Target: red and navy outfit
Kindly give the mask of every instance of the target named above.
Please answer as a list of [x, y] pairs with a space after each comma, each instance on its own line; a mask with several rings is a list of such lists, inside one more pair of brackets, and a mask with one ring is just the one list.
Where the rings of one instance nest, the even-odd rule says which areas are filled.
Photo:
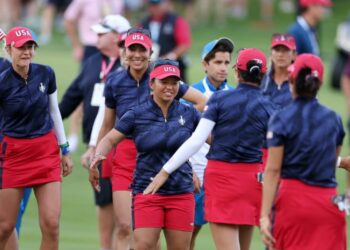
[[261, 149], [267, 130], [268, 119], [274, 111], [272, 104], [265, 98], [261, 94], [259, 87], [240, 83], [235, 90], [221, 91], [214, 93], [207, 104], [207, 109], [203, 115], [203, 118], [213, 121], [215, 125], [212, 132], [212, 142], [208, 155], [207, 153], [208, 163], [204, 177], [205, 199], [205, 217], [209, 222], [242, 225], [258, 225], [261, 199], [261, 185], [256, 178], [256, 174], [261, 171], [261, 162], [262, 156]]
[[[134, 198], [133, 215], [136, 228], [149, 226], [142, 215], [148, 210], [143, 206], [147, 203], [157, 202], [149, 195], [144, 196], [142, 193], [151, 182], [151, 177], [153, 177], [161, 170], [163, 166], [183, 143], [191, 136], [199, 121], [200, 117], [200, 113], [192, 107], [180, 103], [175, 99], [169, 108], [168, 114], [165, 119], [161, 110], [152, 97], [143, 104], [135, 106], [120, 119], [115, 128], [123, 134], [132, 136], [138, 152], [132, 187]], [[188, 161], [186, 162], [170, 175], [168, 179], [165, 183], [157, 192], [156, 196], [164, 201], [166, 197], [173, 199], [177, 198], [188, 200], [184, 204], [189, 207], [184, 209], [190, 214], [182, 215], [190, 219], [189, 223], [183, 226], [183, 230], [187, 231], [187, 227], [191, 232], [194, 216], [194, 203], [192, 173], [192, 168]], [[166, 219], [158, 221], [159, 218], [151, 218], [163, 224], [156, 226], [172, 228], [168, 223]], [[167, 202], [162, 202], [163, 209], [167, 210]], [[185, 218], [177, 218], [180, 221]]]
[[346, 249], [346, 231], [345, 216], [332, 201], [332, 197], [336, 195], [336, 182], [335, 171], [337, 146], [341, 146], [345, 134], [340, 117], [333, 111], [320, 104], [317, 99], [297, 98], [292, 104], [272, 116], [269, 123], [269, 131], [267, 135], [268, 147], [284, 146], [284, 150], [279, 189], [274, 205], [275, 211], [275, 216], [273, 228], [273, 234], [276, 240], [276, 249]]
[[[135, 80], [130, 74], [129, 70], [121, 70], [123, 71], [113, 73], [108, 77], [104, 91], [106, 107], [116, 110], [116, 115], [119, 120], [129, 109], [145, 102], [148, 100], [151, 92], [149, 85], [150, 74], [148, 69], [140, 81]], [[113, 161], [112, 180], [113, 191], [122, 190], [129, 190], [133, 176], [133, 172], [136, 164], [136, 157], [137, 153], [136, 148], [132, 139], [128, 138], [123, 140], [116, 148], [116, 156]], [[185, 94], [189, 87], [185, 84], [180, 84], [179, 91], [177, 97], [179, 99]], [[125, 134], [129, 136], [131, 135]]]
[[28, 78], [25, 80], [11, 67], [5, 71], [0, 75], [0, 112], [2, 115], [2, 132], [4, 136], [1, 143], [0, 188], [6, 188], [25, 187], [49, 182], [61, 180], [59, 147], [53, 128], [53, 122], [50, 115], [49, 106], [49, 95], [56, 91], [56, 83], [54, 71], [48, 66], [31, 63], [29, 67]]

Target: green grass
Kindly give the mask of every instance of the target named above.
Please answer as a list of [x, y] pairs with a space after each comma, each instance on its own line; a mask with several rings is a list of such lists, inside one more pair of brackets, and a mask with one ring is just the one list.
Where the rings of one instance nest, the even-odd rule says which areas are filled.
[[[73, 154], [75, 165], [74, 173], [63, 180], [61, 231], [60, 249], [69, 250], [98, 250], [98, 233], [92, 192], [87, 179], [87, 171], [79, 165], [80, 154], [85, 150], [81, 144], [79, 151]], [[236, 48], [251, 47], [257, 47], [268, 53], [271, 34], [277, 32], [284, 32], [294, 19], [294, 15], [282, 15], [279, 11], [275, 13], [273, 26], [262, 26], [258, 24], [258, 10], [253, 9], [250, 15], [250, 19], [246, 21], [239, 21], [229, 20], [226, 26], [216, 26], [212, 24], [205, 25], [203, 24], [193, 28], [193, 44], [190, 54], [191, 65], [189, 73], [189, 78], [191, 83], [198, 81], [204, 77], [200, 62], [200, 52], [203, 46], [210, 40], [223, 36], [229, 37], [234, 41]], [[326, 82], [319, 96], [321, 102], [331, 107], [341, 114], [345, 122], [346, 120], [345, 100], [342, 94], [329, 88], [328, 81], [330, 62], [335, 50], [334, 41], [336, 30], [336, 25], [347, 16], [347, 12], [350, 8], [350, 2], [343, 0], [335, 0], [335, 5], [332, 12], [332, 16], [326, 19], [321, 25], [321, 46], [326, 68]], [[56, 72], [59, 94], [61, 96], [78, 71], [78, 64], [72, 60], [70, 48], [65, 43], [62, 35], [56, 34], [54, 42], [48, 46], [39, 48], [35, 62], [50, 64]], [[20, 245], [22, 250], [34, 250], [39, 249], [40, 239], [40, 230], [38, 225], [36, 201], [32, 196], [23, 220]], [[199, 236], [196, 249], [205, 250], [214, 249], [214, 245], [207, 225]], [[251, 249], [264, 249], [256, 229]], [[339, 191], [343, 191], [345, 186], [345, 171], [338, 170]], [[349, 152], [347, 148], [347, 140], [345, 140], [344, 147], [342, 154], [346, 156]], [[232, 70], [229, 77], [229, 82], [235, 85]], [[251, 6], [258, 6], [258, 0], [251, 0]], [[234, 61], [237, 55], [235, 51], [233, 57]]]

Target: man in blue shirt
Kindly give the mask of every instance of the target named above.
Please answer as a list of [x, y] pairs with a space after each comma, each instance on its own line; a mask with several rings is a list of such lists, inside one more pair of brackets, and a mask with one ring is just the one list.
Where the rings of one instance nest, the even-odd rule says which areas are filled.
[[317, 29], [316, 31], [318, 25], [324, 17], [326, 8], [331, 7], [332, 3], [331, 0], [298, 0], [301, 7], [301, 15], [297, 17], [297, 20], [288, 28], [288, 33], [295, 37], [297, 54], [308, 53], [319, 55], [320, 53], [317, 34]]
[[[192, 86], [200, 91], [209, 99], [214, 92], [221, 90], [226, 90], [233, 89], [227, 83], [227, 76], [232, 53], [234, 48], [233, 42], [227, 38], [219, 38], [208, 43], [204, 46], [201, 57], [204, 70], [206, 74], [204, 78], [199, 82], [192, 85]], [[190, 158], [190, 162], [194, 170], [195, 174], [198, 178], [202, 187], [199, 193], [195, 193], [196, 208], [195, 212], [194, 229], [191, 242], [191, 249], [194, 249], [196, 238], [202, 226], [207, 223], [204, 218], [204, 202], [203, 177], [205, 168], [207, 164], [206, 154], [209, 152], [209, 144], [204, 144], [198, 152]]]

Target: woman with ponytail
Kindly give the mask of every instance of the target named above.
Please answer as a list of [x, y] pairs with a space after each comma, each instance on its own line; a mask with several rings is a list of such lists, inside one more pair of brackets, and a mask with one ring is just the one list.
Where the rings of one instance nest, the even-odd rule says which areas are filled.
[[238, 56], [235, 69], [239, 84], [235, 90], [219, 91], [214, 93], [209, 100], [204, 113], [195, 131], [189, 139], [182, 145], [154, 178], [144, 193], [155, 193], [165, 182], [170, 174], [177, 170], [191, 156], [199, 150], [208, 137], [212, 133], [211, 147], [207, 155], [208, 161], [204, 178], [205, 202], [205, 217], [209, 224], [217, 249], [237, 249], [246, 250], [250, 249], [250, 244], [254, 226], [258, 225], [262, 186], [257, 179], [257, 175], [261, 170], [261, 147], [267, 131], [267, 125], [269, 117], [274, 111], [271, 105], [261, 94], [259, 86], [266, 71], [266, 58], [262, 52], [253, 48], [241, 50]]
[[[329, 249], [346, 250], [346, 231], [345, 212], [338, 209], [335, 198], [337, 194], [336, 189], [337, 184], [335, 179], [336, 161], [345, 135], [340, 116], [333, 111], [320, 104], [316, 98], [317, 93], [323, 82], [323, 65], [320, 58], [311, 54], [303, 54], [298, 56], [294, 64], [290, 68], [290, 80], [293, 102], [281, 111], [275, 113], [270, 119], [267, 136], [267, 142], [269, 149], [264, 181], [262, 209], [260, 222], [263, 241], [269, 249], [317, 249], [324, 250]], [[274, 205], [274, 226], [271, 225], [271, 209]]]

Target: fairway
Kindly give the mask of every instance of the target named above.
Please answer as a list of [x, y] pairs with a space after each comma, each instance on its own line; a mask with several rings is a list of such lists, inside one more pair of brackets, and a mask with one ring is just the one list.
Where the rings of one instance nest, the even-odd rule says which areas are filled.
[[[80, 156], [86, 148], [81, 144], [78, 151], [73, 154], [75, 166], [72, 175], [64, 179], [62, 185], [62, 210], [60, 234], [60, 250], [99, 250], [97, 224], [92, 192], [88, 179], [88, 171], [80, 166]], [[295, 16], [282, 14], [276, 9], [273, 24], [268, 26], [259, 24], [259, 0], [250, 0], [251, 10], [250, 19], [245, 21], [228, 20], [227, 24], [218, 26], [211, 24], [206, 25], [202, 24], [192, 28], [192, 47], [189, 57], [190, 65], [189, 74], [190, 84], [202, 79], [204, 75], [200, 62], [201, 49], [208, 41], [225, 36], [233, 40], [235, 44], [235, 51], [233, 55], [233, 63], [236, 58], [238, 49], [246, 47], [256, 47], [263, 50], [268, 56], [271, 34], [278, 32], [285, 32], [289, 24], [293, 22]], [[347, 120], [345, 100], [341, 92], [332, 90], [329, 86], [329, 72], [331, 61], [335, 51], [334, 42], [337, 24], [345, 19], [350, 9], [350, 0], [335, 0], [332, 12], [321, 25], [321, 49], [325, 64], [326, 73], [324, 85], [319, 96], [320, 102], [335, 110], [342, 115], [344, 126]], [[55, 34], [55, 39], [50, 45], [39, 47], [34, 62], [51, 65], [56, 73], [59, 94], [60, 98], [65, 90], [77, 74], [79, 69], [78, 65], [73, 59], [70, 46], [66, 43], [63, 34]], [[40, 238], [40, 232], [37, 215], [37, 206], [33, 195], [23, 218], [20, 242], [20, 250], [39, 250]], [[196, 250], [210, 250], [215, 248], [207, 225], [199, 235]], [[258, 231], [256, 228], [251, 249], [264, 249], [263, 245], [260, 240]], [[345, 170], [338, 170], [339, 191], [343, 193], [345, 186]], [[345, 140], [341, 155], [348, 155], [348, 135]], [[235, 86], [237, 81], [233, 78], [233, 73], [231, 69], [228, 82]], [[164, 241], [162, 249], [166, 249]], [[350, 235], [348, 229], [348, 240]]]

